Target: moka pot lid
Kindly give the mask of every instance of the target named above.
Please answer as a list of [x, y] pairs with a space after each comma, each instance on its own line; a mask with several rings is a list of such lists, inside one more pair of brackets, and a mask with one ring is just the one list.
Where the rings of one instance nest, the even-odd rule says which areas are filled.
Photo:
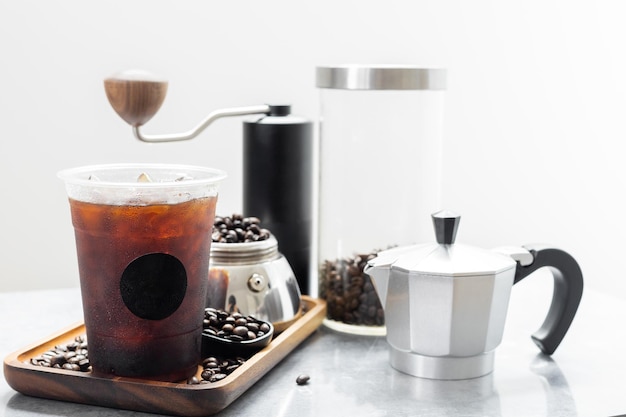
[[395, 248], [380, 252], [377, 257], [369, 262], [371, 266], [383, 268], [387, 267], [395, 271], [402, 271], [414, 274], [457, 277], [465, 277], [491, 275], [497, 274], [515, 267], [516, 263], [511, 257], [497, 252], [463, 244], [455, 243], [456, 234], [460, 220], [460, 215], [449, 211], [445, 210], [432, 214], [437, 243], [422, 244]]

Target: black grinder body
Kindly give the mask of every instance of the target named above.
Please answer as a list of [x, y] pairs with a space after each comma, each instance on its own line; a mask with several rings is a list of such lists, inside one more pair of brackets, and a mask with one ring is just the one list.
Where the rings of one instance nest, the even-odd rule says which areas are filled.
[[279, 250], [287, 259], [293, 270], [302, 293], [310, 295], [310, 278], [313, 217], [312, 213], [313, 137], [313, 125], [311, 121], [301, 117], [290, 115], [290, 106], [270, 106], [270, 114], [253, 121], [244, 121], [243, 126], [243, 215], [259, 217], [264, 227], [270, 230], [278, 240]]

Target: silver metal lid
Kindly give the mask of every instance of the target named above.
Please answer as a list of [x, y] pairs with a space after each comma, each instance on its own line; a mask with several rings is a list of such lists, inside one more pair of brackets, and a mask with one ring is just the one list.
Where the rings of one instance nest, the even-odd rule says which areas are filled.
[[452, 277], [467, 276], [476, 276], [490, 274], [496, 274], [515, 267], [517, 263], [511, 257], [501, 253], [476, 247], [455, 243], [456, 230], [460, 221], [460, 215], [450, 211], [444, 210], [432, 215], [434, 225], [438, 243], [425, 244], [394, 248], [386, 251], [380, 252], [377, 257], [367, 263], [370, 265], [385, 268], [399, 269], [411, 273]]
[[435, 244], [426, 245], [411, 252], [405, 253], [393, 263], [392, 268], [421, 274], [454, 277], [480, 276], [490, 274], [497, 274], [503, 271], [514, 268], [516, 264], [513, 259], [497, 252], [457, 243], [449, 245]]
[[316, 68], [316, 87], [321, 88], [355, 90], [445, 90], [447, 86], [446, 79], [447, 70], [440, 68], [423, 68], [412, 66], [357, 65], [343, 65], [339, 66], [324, 66]]
[[212, 263], [227, 264], [239, 264], [258, 263], [279, 257], [278, 246], [277, 240], [272, 234], [268, 239], [254, 242], [236, 243], [224, 243], [212, 242], [210, 250], [210, 258]]

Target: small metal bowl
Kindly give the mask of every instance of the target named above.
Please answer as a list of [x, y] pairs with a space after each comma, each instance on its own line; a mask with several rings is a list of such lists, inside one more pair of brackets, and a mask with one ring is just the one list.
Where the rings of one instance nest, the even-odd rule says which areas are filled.
[[255, 242], [235, 243], [211, 243], [209, 281], [206, 306], [229, 311], [237, 311], [245, 315], [252, 315], [261, 320], [274, 324], [276, 334], [285, 329], [280, 323], [294, 321], [300, 317], [301, 294], [296, 277], [288, 261], [278, 250], [278, 240], [271, 234], [269, 239]]
[[237, 356], [250, 356], [268, 345], [272, 340], [274, 333], [274, 327], [271, 322], [262, 321], [268, 325], [270, 329], [262, 336], [255, 339], [239, 341], [228, 339], [214, 335], [204, 330], [202, 334], [202, 354], [203, 358], [216, 355]]

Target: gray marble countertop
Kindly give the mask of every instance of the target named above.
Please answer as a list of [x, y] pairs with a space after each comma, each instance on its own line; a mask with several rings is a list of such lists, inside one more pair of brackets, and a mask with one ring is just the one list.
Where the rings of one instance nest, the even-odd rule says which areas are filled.
[[[220, 416], [258, 415], [263, 416], [482, 416], [615, 416], [626, 412], [625, 383], [622, 378], [626, 374], [625, 327], [621, 323], [626, 316], [626, 299], [586, 290], [577, 317], [562, 344], [552, 357], [541, 355], [528, 336], [541, 325], [551, 298], [551, 280], [532, 279], [529, 285], [518, 284], [513, 290], [503, 342], [496, 351], [495, 372], [485, 377], [462, 381], [437, 381], [415, 378], [398, 372], [389, 366], [387, 346], [385, 338], [347, 335], [321, 327], [251, 388], [222, 412]], [[78, 289], [0, 293], [0, 353], [3, 357], [82, 319], [80, 296]], [[149, 415], [143, 413], [32, 398], [13, 391], [2, 377], [0, 381], [0, 415], [8, 417], [56, 416], [123, 417]], [[297, 385], [295, 381], [299, 374], [308, 374], [311, 378], [307, 385]]]

